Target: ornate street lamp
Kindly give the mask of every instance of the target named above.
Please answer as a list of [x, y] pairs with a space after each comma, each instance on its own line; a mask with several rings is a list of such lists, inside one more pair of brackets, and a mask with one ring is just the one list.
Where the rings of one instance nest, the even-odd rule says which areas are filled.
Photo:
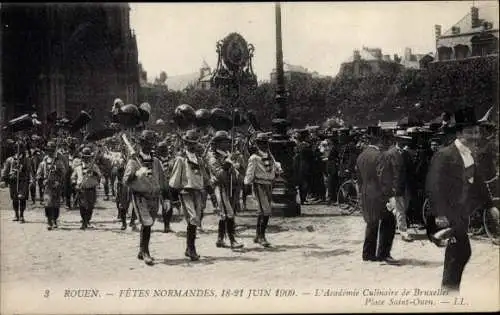
[[293, 160], [295, 143], [291, 141], [287, 133], [290, 123], [287, 119], [287, 92], [284, 79], [282, 41], [281, 22], [281, 10], [280, 3], [275, 3], [276, 39], [276, 75], [277, 81], [275, 101], [276, 101], [276, 107], [274, 119], [272, 120], [273, 132], [272, 138], [270, 142], [270, 149], [276, 160], [280, 162], [284, 173], [275, 183], [273, 190], [273, 212], [286, 216], [296, 216], [300, 215], [300, 205], [297, 201], [297, 191], [296, 186], [297, 180], [293, 166]]

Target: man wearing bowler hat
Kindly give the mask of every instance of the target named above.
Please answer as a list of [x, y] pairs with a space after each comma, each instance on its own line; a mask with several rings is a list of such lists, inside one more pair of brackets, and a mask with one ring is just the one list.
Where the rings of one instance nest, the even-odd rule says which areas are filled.
[[398, 261], [392, 258], [391, 252], [395, 231], [396, 221], [394, 216], [386, 207], [386, 203], [392, 195], [390, 187], [383, 187], [382, 177], [386, 166], [384, 162], [384, 155], [382, 146], [383, 136], [381, 128], [377, 126], [368, 126], [367, 135], [370, 143], [358, 157], [356, 165], [357, 167], [363, 218], [366, 223], [365, 236], [362, 255], [363, 261], [384, 261], [389, 264], [398, 264]]
[[179, 194], [179, 197], [187, 224], [187, 231], [185, 256], [188, 257], [193, 261], [199, 260], [200, 257], [197, 252], [195, 244], [197, 228], [200, 226], [200, 218], [203, 205], [203, 191], [209, 183], [209, 178], [203, 164], [202, 157], [197, 153], [199, 144], [199, 136], [195, 130], [188, 130], [182, 138], [185, 146], [185, 149], [179, 153], [176, 157], [169, 182], [169, 187]]
[[474, 210], [482, 208], [492, 211], [498, 211], [493, 205], [486, 186], [477, 167], [477, 159], [478, 143], [481, 137], [480, 131], [473, 107], [464, 107], [454, 113], [455, 121], [456, 138], [452, 143], [435, 153], [432, 159], [428, 175], [426, 188], [429, 196], [431, 213], [447, 222], [450, 227], [440, 231], [433, 236], [437, 239], [447, 239], [442, 280], [442, 287], [451, 291], [459, 292], [463, 271], [471, 255], [471, 247], [468, 234], [469, 217]]
[[216, 244], [217, 247], [227, 247], [224, 241], [226, 231], [229, 238], [231, 248], [240, 248], [244, 246], [235, 239], [235, 215], [233, 205], [231, 198], [232, 190], [232, 185], [236, 185], [236, 179], [239, 175], [238, 170], [240, 167], [230, 154], [231, 144], [231, 139], [227, 131], [221, 130], [216, 132], [212, 140], [211, 149], [208, 153], [208, 164], [211, 176], [211, 180], [220, 210], [220, 216], [218, 224], [218, 238]]

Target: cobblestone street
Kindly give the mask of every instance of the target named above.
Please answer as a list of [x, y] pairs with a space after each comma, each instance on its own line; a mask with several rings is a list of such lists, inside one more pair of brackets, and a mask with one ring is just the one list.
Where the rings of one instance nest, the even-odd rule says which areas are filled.
[[[304, 206], [302, 218], [272, 218], [267, 238], [274, 246], [266, 250], [253, 243], [256, 217], [253, 210], [245, 211], [237, 218], [239, 239], [245, 243], [245, 248], [238, 252], [215, 247], [217, 219], [210, 208], [204, 222], [205, 233], [198, 233], [197, 246], [202, 260], [192, 263], [184, 257], [185, 241], [185, 221], [172, 223], [175, 233], [163, 234], [161, 221], [154, 225], [150, 248], [157, 264], [151, 267], [137, 259], [139, 234], [130, 230], [121, 231], [114, 202], [99, 200], [93, 219], [95, 229], [81, 231], [79, 211], [61, 209], [60, 226], [57, 230], [47, 231], [42, 207], [29, 205], [25, 214], [26, 224], [12, 222], [13, 215], [7, 189], [0, 190], [1, 220], [1, 292], [2, 314], [15, 312], [20, 313], [56, 312], [76, 302], [81, 303], [86, 311], [101, 312], [107, 311], [120, 312], [145, 311], [144, 306], [155, 310], [162, 306], [164, 311], [208, 311], [205, 307], [215, 307], [209, 311], [217, 311], [222, 303], [220, 299], [202, 299], [200, 303], [178, 304], [188, 299], [167, 300], [150, 299], [146, 302], [136, 299], [118, 299], [120, 291], [130, 288], [157, 289], [163, 288], [178, 289], [271, 288], [273, 297], [277, 288], [290, 288], [296, 290], [296, 299], [285, 298], [279, 304], [277, 299], [231, 299], [231, 303], [224, 304], [224, 312], [266, 310], [268, 306], [283, 311], [307, 311], [313, 309], [323, 311], [341, 311], [346, 307], [355, 311], [370, 311], [361, 297], [346, 303], [345, 297], [331, 298], [315, 297], [316, 289], [339, 288], [439, 288], [443, 264], [444, 249], [438, 248], [423, 238], [412, 243], [405, 243], [396, 235], [392, 257], [402, 260], [403, 266], [391, 266], [361, 261], [361, 249], [364, 230], [363, 219], [358, 216], [340, 216], [336, 207], [318, 206]], [[474, 309], [488, 307], [498, 310], [499, 250], [485, 239], [472, 239], [472, 257], [464, 273], [462, 292], [473, 292], [479, 288], [484, 291], [479, 298], [483, 300], [472, 305]], [[64, 289], [76, 289], [81, 288], [97, 289], [109, 296], [104, 303], [94, 299], [69, 299], [63, 295]], [[436, 311], [436, 306], [422, 310]], [[27, 296], [35, 297], [33, 305]], [[78, 312], [75, 307], [65, 312]], [[444, 302], [439, 307], [451, 307]]]

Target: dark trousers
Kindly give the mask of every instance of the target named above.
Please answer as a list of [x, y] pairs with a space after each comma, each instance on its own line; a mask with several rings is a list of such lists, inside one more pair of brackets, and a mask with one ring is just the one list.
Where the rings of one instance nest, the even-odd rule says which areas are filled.
[[469, 238], [466, 229], [459, 229], [454, 232], [454, 236], [457, 242], [448, 242], [445, 253], [444, 265], [442, 283], [442, 287], [450, 290], [459, 291], [463, 272], [465, 267], [471, 256], [471, 247]]
[[[390, 256], [390, 255], [395, 234], [396, 222], [395, 216], [390, 212], [385, 210], [382, 215], [381, 219], [378, 221], [368, 222], [365, 231], [365, 240], [363, 246], [363, 259], [368, 260], [382, 260]], [[377, 249], [377, 239], [379, 240]]]
[[338, 175], [336, 171], [328, 173], [327, 177], [328, 193], [329, 194], [328, 201], [333, 202], [337, 202], [337, 195], [339, 186], [338, 179]]
[[306, 200], [307, 196], [309, 192], [309, 187], [308, 180], [307, 180], [303, 178], [299, 183], [299, 191], [301, 202], [303, 205]]
[[42, 200], [43, 202], [44, 186], [43, 181], [44, 180], [40, 179], [38, 181], [39, 192], [40, 200]]
[[80, 206], [80, 213], [83, 223], [88, 224], [91, 220], [93, 213], [93, 209], [90, 209]]
[[73, 187], [71, 181], [71, 177], [72, 169], [70, 169], [66, 175], [64, 189], [64, 195], [66, 203], [67, 208], [71, 208], [71, 201], [73, 193]]
[[31, 199], [34, 204], [36, 200], [36, 182], [32, 182], [34, 183], [31, 183], [29, 188], [30, 192]]

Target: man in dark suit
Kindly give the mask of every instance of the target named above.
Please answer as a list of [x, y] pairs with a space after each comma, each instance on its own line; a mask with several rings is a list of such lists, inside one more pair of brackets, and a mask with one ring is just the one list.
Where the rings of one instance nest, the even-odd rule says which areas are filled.
[[[384, 261], [389, 264], [398, 264], [398, 261], [392, 258], [390, 253], [395, 233], [396, 220], [393, 214], [387, 210], [386, 204], [390, 196], [387, 193], [388, 189], [382, 186], [380, 178], [384, 170], [384, 157], [381, 146], [382, 142], [382, 133], [379, 127], [368, 127], [367, 134], [370, 140], [370, 145], [364, 149], [357, 159], [356, 167], [358, 172], [358, 176], [363, 217], [366, 223], [365, 238], [362, 257], [364, 261]], [[379, 238], [378, 247], [377, 246], [377, 238]]]
[[406, 145], [411, 143], [412, 139], [404, 130], [398, 130], [395, 135], [395, 144], [392, 146], [385, 152], [387, 164], [385, 168], [386, 173], [387, 183], [383, 183], [389, 187], [391, 196], [389, 201], [395, 211], [398, 229], [403, 241], [411, 242], [414, 239], [409, 234], [407, 228], [407, 219], [406, 215], [410, 201], [410, 187], [408, 184], [408, 173], [411, 169], [411, 158], [405, 148]]
[[477, 169], [477, 144], [481, 137], [478, 125], [474, 113], [474, 108], [468, 107], [455, 112], [455, 117], [457, 137], [455, 141], [434, 154], [428, 174], [427, 189], [430, 198], [431, 212], [437, 217], [448, 222], [450, 228], [442, 230], [434, 235], [437, 238], [449, 238], [445, 253], [442, 283], [443, 288], [453, 291], [459, 291], [463, 271], [471, 255], [471, 248], [469, 238], [467, 233], [470, 214], [475, 210], [481, 208], [487, 209], [494, 207], [483, 179]]

